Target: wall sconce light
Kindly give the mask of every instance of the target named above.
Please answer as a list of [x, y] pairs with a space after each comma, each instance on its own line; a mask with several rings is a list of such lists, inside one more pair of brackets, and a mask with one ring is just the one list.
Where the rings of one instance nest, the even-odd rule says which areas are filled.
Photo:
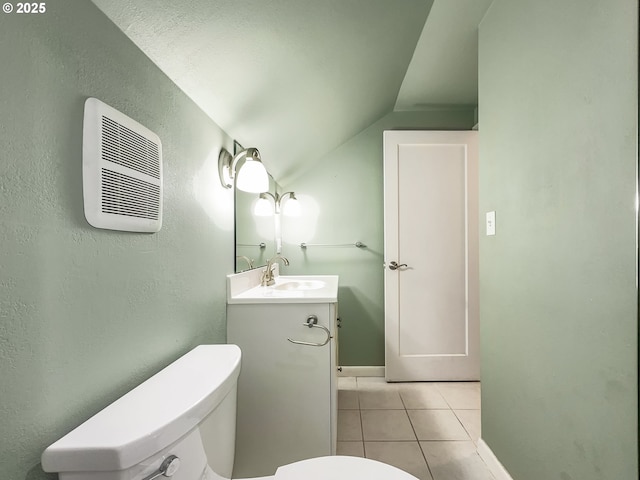
[[[287, 216], [301, 216], [301, 208], [299, 202], [295, 196], [295, 192], [287, 192], [281, 195], [277, 194], [274, 195], [268, 192], [260, 193], [260, 197], [256, 203], [254, 209], [254, 214], [257, 216], [269, 216], [281, 213]], [[273, 208], [268, 198], [270, 197], [274, 202]], [[284, 202], [286, 196], [290, 197]]]
[[236, 187], [240, 190], [252, 193], [258, 193], [267, 192], [269, 188], [269, 181], [268, 174], [261, 160], [259, 151], [255, 148], [248, 148], [242, 150], [233, 157], [227, 150], [223, 148], [220, 152], [218, 166], [220, 179], [224, 188], [233, 188], [234, 178]]

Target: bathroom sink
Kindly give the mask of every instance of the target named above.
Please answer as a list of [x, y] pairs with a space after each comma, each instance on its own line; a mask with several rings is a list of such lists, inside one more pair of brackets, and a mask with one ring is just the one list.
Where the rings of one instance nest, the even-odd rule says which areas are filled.
[[313, 290], [322, 288], [327, 284], [323, 281], [317, 280], [304, 280], [302, 281], [286, 281], [282, 283], [274, 285], [274, 289], [280, 291]]
[[308, 275], [294, 276], [276, 275], [275, 284], [270, 286], [260, 286], [260, 276], [255, 274], [255, 270], [261, 271], [256, 268], [250, 276], [245, 272], [238, 274], [228, 275], [227, 303], [231, 304], [250, 303], [332, 303], [337, 302], [338, 276], [334, 275]]

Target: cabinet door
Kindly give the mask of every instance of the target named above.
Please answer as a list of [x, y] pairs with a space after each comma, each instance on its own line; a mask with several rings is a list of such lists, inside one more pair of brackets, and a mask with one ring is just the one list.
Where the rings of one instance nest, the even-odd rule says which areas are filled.
[[334, 327], [329, 304], [306, 304], [266, 305], [228, 305], [228, 342], [238, 345], [242, 351], [242, 365], [238, 385], [238, 400], [236, 454], [234, 476], [239, 478], [257, 476], [273, 475], [278, 466], [300, 460], [332, 453], [331, 405], [332, 401], [331, 387], [332, 341], [320, 347], [291, 343], [288, 339], [312, 343], [323, 343], [328, 335], [323, 329], [306, 327], [307, 318], [313, 315], [317, 317], [318, 323], [331, 331]]

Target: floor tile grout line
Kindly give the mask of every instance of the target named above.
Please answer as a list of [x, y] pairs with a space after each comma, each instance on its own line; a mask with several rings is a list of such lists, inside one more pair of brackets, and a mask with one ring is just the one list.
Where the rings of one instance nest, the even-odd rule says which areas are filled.
[[[362, 382], [357, 382], [359, 377], [355, 377], [357, 397], [357, 403], [360, 421], [362, 440], [354, 440], [361, 443], [364, 457], [367, 458], [366, 443], [364, 436], [363, 410], [372, 410], [393, 411], [404, 410], [413, 431], [415, 440], [370, 440], [371, 443], [385, 442], [386, 443], [410, 443], [417, 442], [421, 453], [427, 467], [431, 480], [436, 480], [430, 465], [426, 458], [425, 451], [422, 444], [426, 445], [438, 442], [442, 443], [455, 442], [470, 441], [475, 444], [470, 433], [456, 412], [456, 410], [463, 411], [463, 410], [480, 411], [482, 408], [462, 408], [454, 409], [452, 405], [442, 393], [439, 388], [437, 390], [449, 408], [416, 408], [408, 409], [405, 400], [401, 394], [399, 389], [391, 389], [397, 392], [401, 400], [402, 408], [397, 408], [379, 407], [372, 409], [362, 409], [359, 391], [378, 390], [375, 386], [368, 386], [371, 388], [366, 388]], [[419, 440], [414, 425], [409, 416], [409, 410], [419, 410], [436, 411], [449, 410], [454, 416], [467, 435], [468, 440], [443, 440], [439, 439], [423, 440]], [[343, 409], [353, 411], [354, 409]], [[385, 390], [384, 388], [379, 390]]]
[[428, 470], [431, 477], [433, 479], [435, 478], [432, 470], [428, 460], [427, 461], [426, 455], [422, 447], [421, 441], [417, 440], [418, 447], [427, 467], [427, 471]]
[[430, 466], [423, 449], [414, 426], [403, 399], [402, 400], [402, 395], [400, 395], [401, 399], [405, 408], [405, 412], [410, 423], [412, 429], [416, 438], [416, 442], [417, 444], [430, 476], [432, 480], [434, 479], [433, 473]]
[[[403, 409], [406, 415], [413, 432], [415, 440], [402, 440], [386, 441], [380, 440], [377, 442], [394, 443], [400, 443], [404, 442], [409, 443], [416, 443], [418, 447], [426, 466], [428, 472], [430, 476], [431, 480], [434, 480], [433, 474], [430, 467], [423, 450], [418, 439], [418, 437], [410, 417], [404, 401], [399, 391], [397, 391], [399, 397], [403, 406]], [[367, 458], [367, 451], [366, 442], [364, 438], [364, 431], [362, 431], [363, 441], [363, 450], [365, 458]], [[360, 409], [361, 421], [361, 428], [363, 429], [362, 413], [362, 409]], [[382, 408], [379, 410], [402, 410], [400, 409], [394, 409]], [[358, 395], [359, 400], [359, 386], [357, 387]]]
[[364, 458], [368, 458], [366, 456], [366, 447], [364, 435], [364, 424], [362, 416], [362, 410], [360, 407], [360, 401], [358, 377], [354, 377], [356, 378], [356, 392], [360, 422], [361, 432], [363, 451]]
[[400, 391], [398, 391], [398, 396], [399, 396], [403, 406], [405, 410], [406, 412], [407, 410], [407, 415], [408, 417], [408, 413], [406, 404], [404, 399]]
[[366, 449], [364, 435], [364, 430], [362, 414], [362, 410], [360, 407], [360, 386], [358, 380], [359, 377], [355, 376], [355, 386], [357, 405], [358, 409], [358, 413], [360, 420], [360, 428], [361, 432], [362, 444], [363, 457], [366, 458]]
[[434, 385], [436, 389], [441, 396], [447, 404], [449, 407], [449, 409], [453, 410], [453, 408], [451, 404], [447, 398], [444, 394], [440, 389], [437, 382]]
[[[434, 475], [428, 460], [427, 461], [426, 455], [423, 449], [421, 444], [421, 440], [419, 439], [412, 422], [408, 412], [410, 412], [403, 400], [403, 404], [405, 405], [405, 409], [415, 434], [417, 441], [418, 447], [423, 458], [431, 479], [434, 480]], [[416, 410], [415, 408], [410, 410]], [[426, 410], [431, 410], [429, 409], [423, 409]], [[402, 394], [401, 397], [402, 400]]]
[[455, 417], [458, 421], [469, 437], [469, 438], [474, 444], [475, 446], [476, 442], [474, 440], [470, 431], [465, 425], [457, 414], [456, 411], [452, 409], [452, 413], [453, 413]]

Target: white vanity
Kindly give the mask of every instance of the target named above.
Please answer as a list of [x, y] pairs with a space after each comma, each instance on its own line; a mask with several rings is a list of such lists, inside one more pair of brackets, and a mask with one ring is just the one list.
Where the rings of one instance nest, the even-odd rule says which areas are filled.
[[335, 454], [337, 422], [337, 306], [338, 276], [276, 276], [274, 286], [260, 286], [260, 269], [227, 276], [227, 341], [240, 347], [242, 351], [242, 363], [238, 386], [238, 416], [236, 434], [236, 455], [233, 478], [239, 478], [272, 475], [278, 466], [307, 458]]

